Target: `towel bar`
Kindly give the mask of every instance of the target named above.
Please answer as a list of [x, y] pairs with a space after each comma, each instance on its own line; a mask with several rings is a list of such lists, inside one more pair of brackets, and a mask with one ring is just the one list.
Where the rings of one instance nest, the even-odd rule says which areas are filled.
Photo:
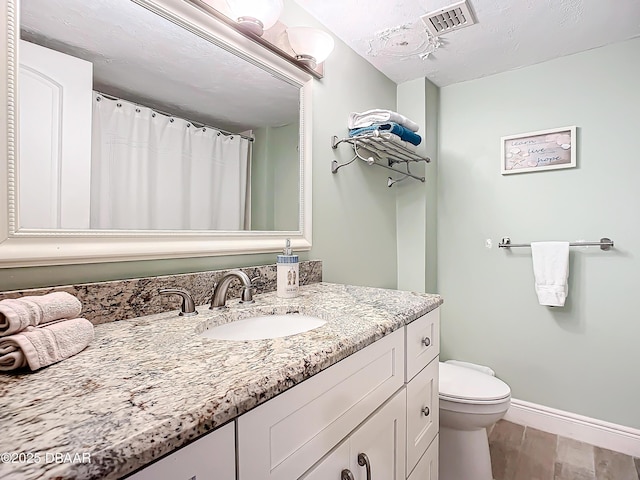
[[[614, 241], [608, 238], [604, 237], [598, 242], [585, 242], [587, 241], [573, 242], [569, 243], [570, 246], [600, 246], [601, 250], [607, 251], [614, 247]], [[501, 241], [498, 245], [499, 248], [525, 247], [529, 247], [532, 245], [530, 243], [526, 244], [517, 244], [511, 243], [511, 239], [508, 237], [503, 237]]]

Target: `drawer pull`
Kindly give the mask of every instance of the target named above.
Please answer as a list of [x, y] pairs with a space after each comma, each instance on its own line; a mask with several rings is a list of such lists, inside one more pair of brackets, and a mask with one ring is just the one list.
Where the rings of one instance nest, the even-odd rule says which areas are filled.
[[371, 480], [371, 469], [369, 460], [366, 454], [364, 453], [360, 453], [359, 455], [358, 453], [357, 461], [359, 466], [365, 466], [366, 468], [366, 480]]
[[421, 343], [426, 347], [429, 347], [431, 345], [431, 341], [429, 337], [424, 337], [426, 338], [423, 338]]
[[341, 473], [341, 479], [339, 480], [354, 480], [354, 477], [352, 473], [349, 469], [343, 469]]
[[430, 415], [430, 411], [429, 407], [425, 407], [427, 406], [423, 407], [421, 411], [424, 416], [428, 416]]

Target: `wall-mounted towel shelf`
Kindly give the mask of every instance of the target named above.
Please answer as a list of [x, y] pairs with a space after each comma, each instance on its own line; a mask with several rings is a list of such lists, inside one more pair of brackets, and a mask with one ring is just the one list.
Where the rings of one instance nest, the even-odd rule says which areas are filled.
[[[381, 134], [378, 130], [373, 132], [353, 137], [349, 137], [340, 139], [334, 135], [331, 139], [331, 145], [332, 149], [336, 149], [342, 143], [346, 143], [352, 145], [354, 152], [354, 156], [350, 161], [340, 164], [334, 159], [331, 164], [331, 171], [335, 174], [342, 167], [350, 164], [357, 159], [364, 160], [367, 164], [378, 166], [394, 172], [402, 176], [396, 179], [388, 176], [387, 186], [390, 187], [396, 183], [409, 178], [425, 182], [425, 177], [416, 175], [410, 172], [409, 163], [418, 161], [430, 162], [429, 158], [420, 156], [415, 152], [403, 145], [406, 142], [398, 142], [391, 140], [390, 135]], [[396, 164], [401, 164], [405, 165], [406, 172], [393, 167]], [[359, 148], [371, 153], [373, 156], [364, 156], [359, 152]], [[377, 160], [385, 163], [378, 163]]]
[[[607, 251], [614, 247], [614, 241], [608, 238], [604, 237], [598, 242], [589, 242], [585, 241], [573, 242], [569, 243], [570, 246], [576, 246], [580, 247], [587, 246], [600, 246], [601, 250]], [[532, 245], [530, 243], [526, 244], [517, 244], [511, 243], [511, 239], [508, 237], [503, 237], [501, 241], [498, 245], [499, 248], [525, 247], [529, 247]]]

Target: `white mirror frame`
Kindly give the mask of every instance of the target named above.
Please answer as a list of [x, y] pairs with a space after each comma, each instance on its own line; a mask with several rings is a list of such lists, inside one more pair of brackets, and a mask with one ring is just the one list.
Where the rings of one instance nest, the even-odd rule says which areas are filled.
[[18, 159], [18, 69], [19, 9], [18, 0], [4, 0], [5, 7], [0, 14], [2, 28], [0, 68], [6, 81], [0, 82], [0, 103], [7, 120], [0, 125], [0, 147], [5, 154], [0, 159], [0, 268], [142, 260], [262, 253], [282, 250], [286, 238], [290, 238], [293, 250], [310, 250], [312, 235], [311, 200], [311, 93], [313, 77], [186, 2], [171, 0], [133, 0], [137, 3], [255, 64], [300, 86], [300, 165], [299, 230], [287, 232], [230, 232], [122, 231], [18, 230], [17, 181]]

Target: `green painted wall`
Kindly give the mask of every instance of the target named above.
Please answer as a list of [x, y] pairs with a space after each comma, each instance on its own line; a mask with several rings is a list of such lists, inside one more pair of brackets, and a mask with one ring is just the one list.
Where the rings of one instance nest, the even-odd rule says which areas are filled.
[[[326, 77], [313, 83], [313, 247], [311, 251], [301, 253], [301, 259], [323, 259], [325, 281], [385, 287], [396, 287], [396, 263], [395, 203], [393, 194], [389, 195], [384, 176], [363, 164], [353, 164], [332, 176], [330, 169], [331, 159], [349, 157], [348, 146], [334, 152], [330, 147], [330, 135], [347, 135], [346, 123], [349, 112], [375, 108], [395, 108], [396, 85], [336, 38], [336, 48], [326, 63]], [[232, 267], [275, 263], [276, 252], [270, 254], [233, 256], [187, 259], [11, 269], [0, 269], [0, 290], [5, 290], [199, 271]], [[291, 0], [286, 0], [282, 22], [288, 25], [322, 26]]]
[[297, 123], [271, 129], [269, 154], [274, 164], [274, 226], [274, 230], [287, 231], [294, 231], [298, 229], [299, 221], [299, 202], [297, 201], [299, 193], [299, 152], [298, 148], [299, 128]]
[[294, 231], [298, 229], [299, 219], [299, 204], [298, 200], [299, 184], [299, 175], [298, 124], [292, 124], [279, 127], [268, 127], [254, 130], [255, 139], [253, 151], [251, 186], [251, 230], [265, 230]]
[[252, 145], [251, 184], [251, 230], [273, 230], [273, 182], [274, 170], [271, 164], [271, 159], [268, 149], [270, 128], [260, 128], [253, 131], [255, 141]]
[[[640, 283], [640, 226], [638, 222], [640, 202], [640, 164], [637, 141], [640, 130], [640, 87], [640, 38], [521, 69], [442, 88], [440, 110], [438, 224], [438, 288], [446, 300], [442, 310], [442, 356], [490, 365], [512, 388], [512, 397], [640, 429], [640, 385], [634, 373], [640, 363], [640, 318], [636, 291]], [[571, 125], [577, 125], [578, 168], [502, 176], [500, 172], [500, 136]], [[515, 249], [511, 252], [495, 248], [501, 236], [510, 236], [515, 243], [542, 240], [595, 240], [606, 235], [616, 241], [616, 249], [608, 253], [595, 248], [571, 248], [569, 297], [565, 308], [539, 306], [534, 290], [530, 248]], [[494, 249], [484, 248], [485, 239], [493, 239]]]
[[[396, 192], [397, 226], [398, 289], [425, 292], [436, 292], [436, 261], [437, 175], [437, 147], [439, 88], [424, 77], [398, 85], [397, 92], [397, 111], [417, 122], [420, 126], [419, 134], [424, 138], [417, 150], [418, 155], [432, 159], [429, 164], [421, 162], [410, 164], [411, 173], [425, 177], [425, 183], [408, 179], [391, 187]], [[402, 170], [405, 166], [398, 165]]]
[[[348, 134], [347, 121], [349, 112], [379, 108], [396, 109], [396, 84], [376, 70], [365, 60], [357, 55], [337, 38], [335, 49], [327, 61], [323, 81], [313, 84], [313, 247], [310, 258], [323, 260], [323, 273], [325, 281], [351, 284], [395, 288], [397, 271], [395, 197], [385, 185], [387, 176], [384, 170], [370, 166], [359, 160], [340, 169], [337, 174], [331, 174], [331, 161], [335, 158], [341, 163], [352, 159], [353, 153], [348, 145], [341, 145], [335, 150], [331, 150], [331, 137], [335, 135], [341, 138]], [[301, 20], [303, 12], [293, 1], [285, 2], [287, 10], [283, 16], [283, 24], [323, 27], [309, 16], [302, 22], [290, 16], [293, 12]]]

